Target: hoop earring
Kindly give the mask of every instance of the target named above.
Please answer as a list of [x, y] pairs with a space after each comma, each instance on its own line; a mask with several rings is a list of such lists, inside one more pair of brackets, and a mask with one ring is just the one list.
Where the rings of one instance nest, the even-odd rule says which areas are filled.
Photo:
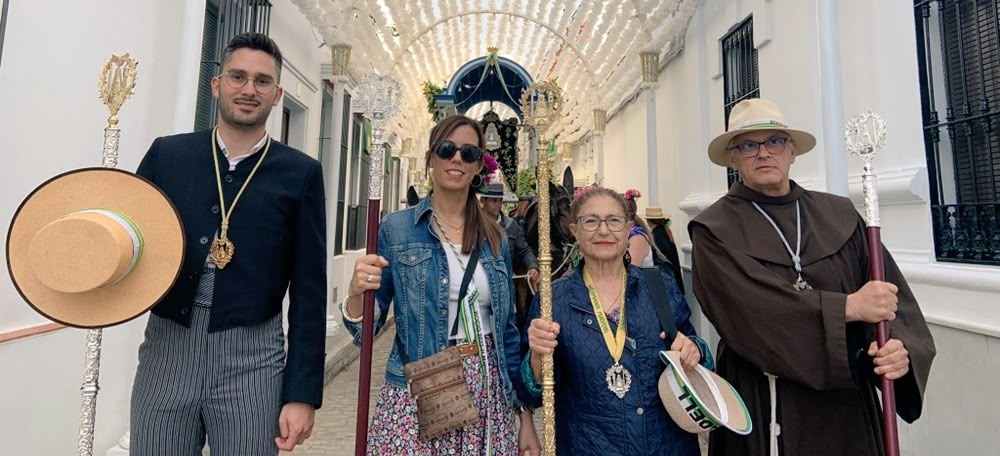
[[484, 181], [482, 175], [478, 174], [476, 174], [473, 178], [471, 182], [471, 187], [475, 189], [477, 189], [483, 186], [484, 185]]

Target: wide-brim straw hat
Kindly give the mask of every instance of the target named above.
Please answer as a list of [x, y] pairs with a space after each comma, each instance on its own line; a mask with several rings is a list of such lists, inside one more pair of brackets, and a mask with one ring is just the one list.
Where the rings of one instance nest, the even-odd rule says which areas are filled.
[[812, 150], [816, 144], [816, 137], [809, 132], [790, 128], [786, 122], [783, 114], [771, 100], [759, 99], [748, 99], [740, 102], [731, 109], [727, 131], [711, 141], [708, 147], [708, 154], [711, 161], [716, 164], [725, 167], [731, 166], [728, 157], [728, 148], [732, 139], [737, 136], [747, 132], [763, 130], [772, 130], [783, 131], [791, 137], [796, 149], [796, 155], [802, 155]]
[[667, 366], [661, 375], [658, 384], [659, 395], [668, 413], [677, 425], [687, 432], [696, 433], [708, 432], [722, 425], [740, 435], [748, 435], [752, 430], [752, 423], [747, 409], [741, 397], [729, 383], [713, 372], [700, 365], [693, 368], [686, 368], [682, 365], [679, 351], [660, 351], [660, 358]]
[[644, 218], [648, 219], [657, 220], [664, 220], [668, 217], [664, 213], [662, 208], [658, 207], [646, 207]]
[[160, 190], [148, 181], [129, 172], [106, 168], [84, 168], [59, 175], [38, 186], [20, 205], [11, 222], [6, 242], [8, 270], [14, 285], [27, 303], [46, 318], [65, 325], [84, 328], [98, 328], [116, 325], [135, 318], [151, 308], [165, 296], [178, 277], [184, 256], [185, 240], [182, 223], [174, 206]]

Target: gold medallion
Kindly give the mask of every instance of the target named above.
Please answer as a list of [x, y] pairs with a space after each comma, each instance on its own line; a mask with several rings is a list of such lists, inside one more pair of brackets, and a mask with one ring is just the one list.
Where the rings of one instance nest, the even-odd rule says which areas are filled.
[[234, 244], [229, 240], [227, 234], [230, 224], [230, 219], [236, 204], [261, 165], [269, 150], [272, 140], [267, 136], [265, 146], [253, 169], [227, 209], [222, 186], [222, 176], [219, 168], [217, 146], [218, 126], [212, 132], [212, 151], [214, 164], [221, 211], [221, 223], [219, 237], [212, 242], [210, 249], [209, 259], [219, 270], [223, 269], [232, 261], [235, 250]]
[[224, 237], [214, 240], [211, 246], [209, 258], [215, 264], [218, 269], [224, 269], [233, 258], [235, 248], [233, 243], [227, 238]]

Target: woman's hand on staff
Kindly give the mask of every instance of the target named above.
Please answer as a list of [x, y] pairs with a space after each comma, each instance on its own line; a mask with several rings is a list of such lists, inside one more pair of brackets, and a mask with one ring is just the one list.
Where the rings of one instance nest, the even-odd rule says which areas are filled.
[[527, 331], [528, 337], [529, 347], [531, 351], [531, 356], [530, 363], [537, 382], [540, 381], [542, 366], [542, 355], [553, 354], [558, 343], [557, 339], [560, 329], [558, 322], [548, 322], [540, 318], [532, 320]]
[[[681, 361], [685, 368], [694, 368], [700, 362], [701, 356], [700, 350], [697, 344], [679, 331], [669, 349], [680, 353]], [[666, 339], [665, 332], [660, 332], [660, 339]]]
[[361, 257], [356, 261], [353, 275], [348, 290], [348, 298], [345, 311], [351, 316], [361, 315], [363, 303], [361, 298], [365, 292], [370, 291], [379, 290], [381, 283], [382, 269], [389, 265], [386, 259], [377, 255], [366, 255]]

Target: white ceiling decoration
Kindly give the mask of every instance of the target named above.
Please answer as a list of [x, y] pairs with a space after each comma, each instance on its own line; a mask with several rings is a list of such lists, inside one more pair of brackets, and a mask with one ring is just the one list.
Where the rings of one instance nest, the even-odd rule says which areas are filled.
[[314, 0], [292, 0], [330, 45], [351, 45], [350, 73], [356, 79], [371, 71], [393, 74], [403, 85], [404, 101], [394, 129], [402, 137], [422, 138], [432, 123], [422, 91], [424, 80], [442, 86], [465, 62], [486, 55], [489, 46], [499, 47], [498, 54], [522, 65], [535, 79], [544, 80], [557, 77], [566, 97], [563, 116], [548, 133], [559, 135], [559, 142], [577, 142], [593, 128], [593, 109], [605, 109], [610, 116], [637, 96], [641, 84], [640, 52], [659, 52], [661, 69], [681, 50], [686, 29], [696, 9], [704, 0]]

